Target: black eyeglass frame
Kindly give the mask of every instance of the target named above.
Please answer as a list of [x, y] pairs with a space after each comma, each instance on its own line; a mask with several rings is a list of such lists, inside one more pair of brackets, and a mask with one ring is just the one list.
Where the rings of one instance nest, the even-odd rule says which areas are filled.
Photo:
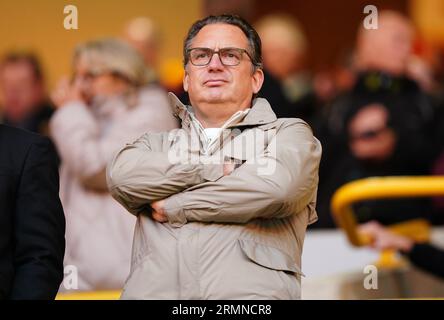
[[[221, 48], [217, 51], [210, 48], [202, 47], [194, 47], [196, 48], [191, 48], [187, 50], [187, 56], [188, 60], [192, 65], [197, 66], [205, 66], [209, 65], [215, 53], [216, 54], [217, 54], [222, 65], [227, 66], [236, 66], [240, 64], [242, 60], [241, 58], [238, 63], [233, 65], [234, 64], [225, 64], [222, 60], [222, 59], [220, 55], [221, 50], [222, 52], [228, 50], [235, 50], [241, 53], [242, 57], [244, 52], [249, 58], [252, 64], [256, 67], [262, 68], [261, 64], [254, 63], [252, 58], [248, 50], [242, 48], [230, 47]], [[191, 52], [194, 50], [206, 50], [210, 52], [211, 54], [209, 59], [207, 63], [205, 64], [194, 64], [191, 58]]]

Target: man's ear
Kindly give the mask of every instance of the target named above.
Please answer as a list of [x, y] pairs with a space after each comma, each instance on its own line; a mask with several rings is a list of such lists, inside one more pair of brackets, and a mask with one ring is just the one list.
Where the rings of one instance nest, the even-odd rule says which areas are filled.
[[189, 76], [187, 72], [186, 67], [184, 71], [183, 84], [183, 88], [185, 92], [188, 92], [189, 84]]
[[252, 76], [252, 85], [253, 93], [256, 94], [259, 92], [263, 84], [264, 80], [264, 74], [262, 69], [258, 68], [254, 71], [254, 72]]

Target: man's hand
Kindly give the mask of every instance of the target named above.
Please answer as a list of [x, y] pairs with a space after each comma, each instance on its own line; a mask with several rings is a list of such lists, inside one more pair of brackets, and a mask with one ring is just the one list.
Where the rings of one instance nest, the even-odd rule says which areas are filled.
[[152, 214], [152, 218], [156, 221], [162, 223], [167, 222], [168, 220], [164, 210], [164, 204], [165, 200], [160, 200], [152, 203], [151, 206], [153, 210]]
[[234, 162], [225, 162], [223, 166], [223, 175], [226, 176], [230, 175], [234, 170], [236, 165]]
[[405, 252], [410, 252], [414, 244], [413, 240], [403, 236], [398, 235], [390, 231], [385, 227], [379, 224], [378, 222], [373, 221], [362, 225], [359, 228], [359, 232], [360, 232], [371, 237], [372, 240], [371, 247], [381, 250], [392, 249], [399, 250]]
[[51, 95], [51, 99], [56, 108], [59, 108], [71, 101], [83, 101], [81, 91], [77, 83], [71, 84], [68, 78], [64, 77], [58, 82], [57, 86], [54, 90]]

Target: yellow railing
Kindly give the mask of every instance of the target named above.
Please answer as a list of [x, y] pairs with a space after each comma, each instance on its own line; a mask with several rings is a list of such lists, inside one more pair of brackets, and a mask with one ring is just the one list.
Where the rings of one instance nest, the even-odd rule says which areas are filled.
[[59, 293], [56, 298], [56, 300], [116, 300], [120, 298], [121, 292], [121, 291], [116, 290], [114, 291], [88, 291], [68, 293]]
[[[357, 229], [357, 222], [353, 212], [352, 205], [360, 201], [393, 198], [420, 197], [444, 196], [444, 176], [402, 176], [398, 177], [377, 177], [358, 180], [347, 184], [338, 189], [333, 196], [331, 204], [331, 209], [334, 217], [339, 226], [344, 230], [350, 242], [356, 246], [364, 246], [369, 244], [370, 239], [359, 233]], [[408, 236], [419, 242], [427, 241], [429, 236], [428, 224], [422, 220], [417, 220], [412, 222], [407, 222], [392, 226], [390, 229], [396, 233]]]

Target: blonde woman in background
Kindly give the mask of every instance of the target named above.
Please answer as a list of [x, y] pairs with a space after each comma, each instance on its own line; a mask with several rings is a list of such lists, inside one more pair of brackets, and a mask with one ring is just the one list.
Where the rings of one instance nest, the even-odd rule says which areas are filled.
[[[83, 44], [76, 49], [73, 60], [74, 75], [71, 83], [66, 79], [61, 80], [52, 97], [58, 109], [50, 122], [51, 133], [61, 157], [61, 189], [60, 194], [67, 220], [65, 265], [72, 265], [77, 268], [78, 280], [78, 290], [121, 289], [129, 272], [132, 237], [136, 219], [110, 197], [106, 186], [105, 173], [106, 165], [116, 151], [127, 142], [136, 139], [145, 132], [154, 132], [167, 131], [177, 127], [177, 123], [170, 110], [166, 93], [156, 85], [149, 85], [146, 68], [142, 59], [129, 45], [115, 39], [104, 39]], [[61, 290], [69, 289], [62, 286]]]

